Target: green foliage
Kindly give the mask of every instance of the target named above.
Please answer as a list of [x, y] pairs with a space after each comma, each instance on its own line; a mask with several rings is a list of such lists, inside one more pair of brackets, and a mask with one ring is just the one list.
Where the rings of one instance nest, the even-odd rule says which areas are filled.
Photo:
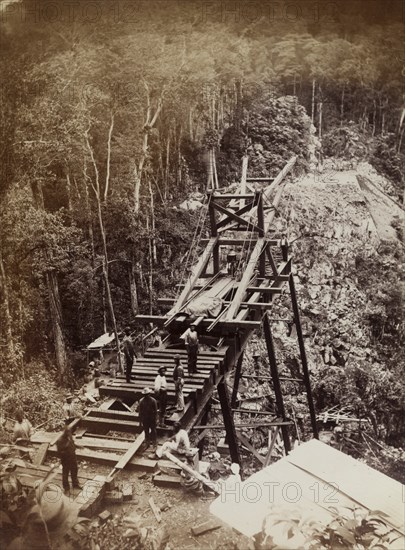
[[390, 179], [390, 180], [395, 186], [397, 196], [401, 201], [403, 198], [405, 181], [404, 172], [404, 155], [397, 152], [395, 148], [395, 136], [392, 134], [384, 136], [379, 136], [376, 140], [370, 156], [370, 162], [378, 172]]
[[246, 104], [246, 113], [242, 123], [240, 132], [233, 126], [226, 130], [222, 139], [219, 160], [219, 173], [222, 179], [226, 178], [229, 183], [237, 180], [240, 173], [241, 158], [247, 151], [249, 158], [249, 173], [259, 177], [271, 177], [276, 175], [285, 165], [292, 156], [296, 155], [299, 159], [295, 167], [299, 172], [308, 168], [311, 122], [304, 109], [293, 96], [277, 97], [272, 95], [265, 94], [255, 98]]
[[356, 159], [357, 161], [366, 159], [368, 154], [368, 144], [369, 138], [362, 133], [357, 125], [351, 124], [351, 125], [334, 128], [332, 129], [323, 136], [322, 143], [324, 153], [328, 156], [350, 160]]
[[383, 512], [377, 511], [370, 512], [357, 507], [351, 508], [347, 507], [339, 509], [332, 507], [328, 507], [334, 518], [326, 524], [299, 509], [288, 508], [275, 510], [274, 506], [271, 511], [265, 518], [261, 534], [255, 540], [255, 550], [276, 550], [288, 548], [301, 548], [305, 550], [351, 550], [355, 548], [359, 550], [388, 550], [392, 542], [399, 538], [399, 534], [393, 531], [384, 519], [386, 516]]
[[32, 363], [26, 366], [26, 372], [25, 377], [17, 380], [11, 384], [2, 387], [2, 411], [4, 415], [10, 418], [15, 418], [15, 414], [18, 409], [22, 408], [31, 423], [34, 427], [46, 422], [46, 428], [50, 430], [60, 429], [63, 425], [63, 420], [60, 413], [64, 398], [63, 392], [53, 380], [50, 374], [38, 363]]

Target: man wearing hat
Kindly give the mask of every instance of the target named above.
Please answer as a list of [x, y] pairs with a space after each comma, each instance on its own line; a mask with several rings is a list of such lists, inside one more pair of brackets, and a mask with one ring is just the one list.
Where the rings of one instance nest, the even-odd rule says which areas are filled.
[[76, 444], [73, 438], [71, 430], [69, 427], [69, 422], [66, 418], [65, 423], [65, 428], [62, 434], [56, 442], [57, 450], [59, 456], [61, 460], [62, 470], [62, 481], [64, 490], [66, 494], [69, 494], [70, 489], [69, 482], [69, 473], [71, 477], [73, 488], [81, 489], [78, 479], [78, 468], [76, 454]]
[[184, 371], [183, 367], [181, 363], [181, 357], [178, 353], [174, 358], [175, 366], [173, 370], [173, 378], [175, 386], [176, 406], [178, 412], [184, 411], [184, 397], [183, 393], [184, 381]]
[[77, 416], [76, 410], [73, 401], [74, 396], [72, 395], [66, 395], [66, 400], [63, 406], [64, 418], [68, 423], [69, 425]]
[[197, 358], [199, 346], [198, 334], [197, 333], [196, 326], [193, 322], [181, 337], [184, 341], [188, 356], [188, 368], [189, 374], [193, 374], [197, 373]]
[[139, 403], [139, 414], [140, 422], [145, 434], [145, 440], [146, 446], [152, 445], [156, 447], [157, 439], [156, 431], [157, 417], [157, 404], [156, 399], [152, 396], [153, 392], [151, 389], [146, 387], [142, 392], [143, 396]]
[[131, 382], [131, 375], [135, 354], [134, 346], [131, 337], [131, 332], [129, 326], [124, 329], [125, 336], [122, 342], [123, 351], [125, 359], [125, 366], [126, 382], [129, 383]]
[[160, 367], [158, 370], [158, 374], [155, 379], [154, 387], [155, 393], [159, 406], [159, 426], [164, 427], [164, 421], [166, 409], [167, 401], [167, 383], [165, 375], [166, 371], [166, 367]]

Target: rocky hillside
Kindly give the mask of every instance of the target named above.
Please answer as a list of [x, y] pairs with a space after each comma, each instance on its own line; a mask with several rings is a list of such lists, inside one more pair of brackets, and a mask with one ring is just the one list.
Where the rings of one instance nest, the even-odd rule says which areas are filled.
[[[308, 354], [315, 383], [314, 388], [318, 410], [338, 405], [356, 415], [369, 418], [376, 436], [387, 441], [398, 442], [404, 435], [402, 408], [404, 395], [400, 372], [403, 336], [401, 310], [404, 285], [401, 275], [401, 265], [403, 261], [403, 244], [398, 237], [398, 229], [404, 221], [404, 212], [384, 192], [379, 179], [370, 170], [365, 178], [363, 165], [362, 172], [354, 170], [313, 175], [309, 175], [289, 186], [281, 216], [278, 220], [276, 230], [279, 235], [286, 235], [292, 244], [298, 290]], [[289, 364], [297, 353], [286, 337], [286, 323], [280, 323], [274, 327], [280, 343], [285, 366]], [[284, 314], [282, 305], [279, 312]]]

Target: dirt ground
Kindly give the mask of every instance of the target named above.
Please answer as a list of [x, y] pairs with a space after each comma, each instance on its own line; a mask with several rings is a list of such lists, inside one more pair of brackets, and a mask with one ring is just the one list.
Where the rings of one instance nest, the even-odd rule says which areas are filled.
[[[127, 518], [135, 518], [139, 521], [140, 527], [150, 529], [160, 529], [165, 528], [169, 536], [167, 550], [185, 550], [189, 549], [214, 550], [246, 550], [251, 547], [248, 539], [212, 516], [209, 511], [209, 506], [215, 497], [200, 497], [196, 495], [186, 493], [181, 487], [173, 489], [157, 487], [153, 483], [151, 474], [124, 471], [116, 476], [116, 482], [132, 485], [132, 500], [119, 504], [103, 503], [98, 513], [108, 509], [116, 520], [123, 520]], [[90, 475], [106, 475], [111, 471], [110, 467], [79, 461], [79, 477], [81, 472]], [[202, 524], [210, 520], [214, 520], [221, 524], [221, 528], [196, 536], [192, 535], [191, 528]], [[161, 511], [161, 522], [157, 521], [149, 503], [149, 498], [153, 498], [155, 504]], [[104, 546], [100, 542], [100, 550], [108, 550], [112, 541], [106, 541]], [[47, 463], [48, 465], [55, 464], [56, 460]], [[77, 490], [71, 497], [77, 497]], [[91, 520], [98, 519], [95, 515]]]

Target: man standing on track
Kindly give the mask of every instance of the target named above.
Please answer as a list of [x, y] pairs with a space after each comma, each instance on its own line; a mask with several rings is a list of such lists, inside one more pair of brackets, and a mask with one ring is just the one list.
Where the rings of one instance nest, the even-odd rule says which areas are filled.
[[125, 366], [126, 382], [129, 383], [131, 382], [131, 374], [134, 360], [135, 352], [133, 343], [130, 336], [131, 332], [128, 326], [125, 331], [125, 336], [122, 343], [123, 347], [123, 350], [125, 358]]
[[174, 358], [175, 366], [173, 370], [173, 378], [175, 386], [176, 406], [177, 412], [182, 412], [184, 409], [184, 397], [183, 393], [184, 381], [184, 371], [183, 367], [181, 363], [181, 356], [177, 354]]
[[157, 404], [156, 400], [152, 395], [153, 391], [149, 388], [144, 388], [142, 392], [143, 396], [139, 403], [139, 416], [141, 425], [145, 433], [145, 443], [147, 448], [151, 444], [156, 448], [157, 440], [156, 428], [157, 422]]
[[197, 359], [199, 346], [199, 342], [195, 324], [191, 324], [190, 326], [180, 338], [184, 340], [188, 356], [188, 368], [189, 374], [193, 374], [197, 373]]
[[160, 367], [158, 370], [158, 375], [156, 376], [154, 385], [155, 393], [159, 406], [159, 427], [165, 427], [164, 422], [166, 410], [167, 402], [167, 383], [165, 375], [166, 371], [166, 367]]

